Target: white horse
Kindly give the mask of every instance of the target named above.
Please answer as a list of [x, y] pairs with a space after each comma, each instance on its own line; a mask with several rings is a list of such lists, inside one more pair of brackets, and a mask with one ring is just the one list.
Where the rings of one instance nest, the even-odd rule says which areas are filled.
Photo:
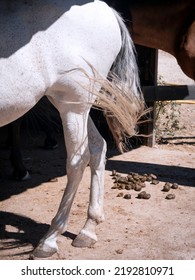
[[[51, 223], [50, 228], [34, 250], [33, 255], [37, 257], [48, 257], [57, 252], [57, 235], [66, 231], [70, 209], [85, 168], [89, 163], [91, 170], [91, 187], [87, 221], [73, 243], [74, 246], [89, 247], [98, 240], [95, 231], [96, 225], [104, 220], [103, 206], [104, 186], [104, 178], [106, 143], [95, 127], [89, 115], [90, 108], [94, 104], [104, 109], [109, 124], [120, 150], [124, 149], [121, 142], [124, 136], [134, 134], [134, 127], [144, 108], [142, 96], [140, 92], [138, 73], [133, 44], [128, 32], [120, 16], [103, 2], [96, 1], [80, 6], [72, 6], [68, 12], [64, 13], [47, 27], [38, 32], [36, 30], [31, 38], [23, 40], [22, 35], [17, 31], [18, 40], [16, 45], [12, 43], [11, 38], [4, 36], [10, 40], [12, 47], [12, 51], [4, 52], [0, 61], [0, 127], [16, 119], [24, 114], [37, 103], [42, 96], [46, 95], [59, 111], [63, 125], [67, 157], [66, 167], [68, 182], [57, 213]], [[29, 8], [27, 4], [19, 1], [22, 9], [16, 8], [15, 15], [18, 21], [25, 20], [25, 9]], [[5, 17], [14, 13], [12, 6], [10, 10], [5, 7], [8, 14], [4, 13]], [[0, 19], [6, 35], [9, 28], [5, 28], [5, 19]], [[26, 24], [33, 30], [33, 21], [26, 20]], [[27, 25], [24, 24], [24, 32]]]

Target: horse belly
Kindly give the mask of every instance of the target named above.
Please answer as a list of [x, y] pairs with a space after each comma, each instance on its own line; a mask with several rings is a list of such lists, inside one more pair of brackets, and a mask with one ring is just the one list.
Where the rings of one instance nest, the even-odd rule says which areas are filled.
[[45, 90], [45, 83], [44, 78], [41, 72], [38, 68], [36, 59], [30, 49], [28, 45], [6, 59], [0, 59], [0, 117], [0, 126], [6, 125], [11, 122], [20, 117], [33, 107], [43, 95]]

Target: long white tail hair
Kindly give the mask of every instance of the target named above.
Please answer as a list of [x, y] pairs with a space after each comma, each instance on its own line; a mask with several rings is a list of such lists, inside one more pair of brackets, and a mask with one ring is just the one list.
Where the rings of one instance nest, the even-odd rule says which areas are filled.
[[97, 78], [98, 74], [96, 72], [95, 75], [96, 83], [99, 78], [99, 83], [104, 84], [98, 96], [97, 106], [103, 109], [108, 125], [112, 133], [119, 151], [123, 152], [126, 150], [125, 139], [126, 139], [137, 134], [137, 124], [140, 118], [144, 113], [144, 107], [145, 109], [143, 94], [142, 96], [140, 85], [139, 76], [134, 44], [121, 16], [114, 10], [113, 10], [119, 25], [121, 33], [122, 44], [121, 49], [111, 68], [106, 80], [101, 79], [101, 77]]

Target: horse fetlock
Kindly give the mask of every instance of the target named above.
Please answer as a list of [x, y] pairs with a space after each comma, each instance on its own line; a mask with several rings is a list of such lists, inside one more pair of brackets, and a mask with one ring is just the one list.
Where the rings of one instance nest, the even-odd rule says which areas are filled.
[[93, 221], [97, 224], [102, 223], [105, 219], [103, 211], [102, 211], [95, 209], [89, 207], [88, 214], [88, 215], [92, 221]]

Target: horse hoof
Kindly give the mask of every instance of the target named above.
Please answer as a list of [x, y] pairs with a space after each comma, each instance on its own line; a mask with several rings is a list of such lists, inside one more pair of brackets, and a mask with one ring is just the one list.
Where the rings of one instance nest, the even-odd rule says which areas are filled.
[[25, 181], [30, 179], [31, 177], [31, 176], [27, 170], [25, 176], [24, 175], [21, 179], [21, 181]]
[[21, 181], [25, 181], [30, 179], [31, 177], [31, 176], [27, 170], [20, 172], [18, 171], [14, 171], [12, 175], [12, 179], [14, 180]]
[[50, 150], [52, 150], [58, 148], [58, 144], [56, 140], [46, 139], [44, 144], [44, 148]]
[[82, 233], [81, 233], [78, 235], [77, 236], [72, 243], [72, 244], [74, 247], [78, 247], [82, 248], [83, 247], [87, 247], [91, 248], [96, 242], [97, 241], [87, 236]]
[[51, 256], [56, 253], [57, 253], [58, 249], [55, 247], [51, 247], [45, 244], [41, 245], [41, 244], [37, 246], [33, 251], [30, 257], [34, 259], [35, 258], [47, 258]]

